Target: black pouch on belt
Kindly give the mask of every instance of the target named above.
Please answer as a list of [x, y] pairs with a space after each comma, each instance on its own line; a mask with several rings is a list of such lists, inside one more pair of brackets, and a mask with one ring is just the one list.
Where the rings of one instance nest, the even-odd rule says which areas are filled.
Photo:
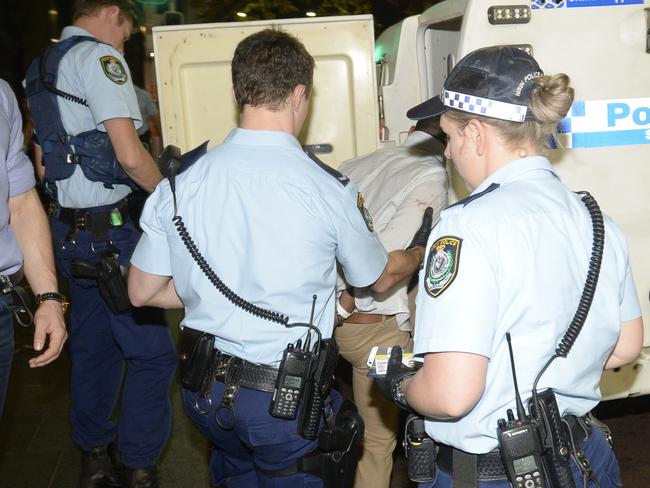
[[100, 255], [96, 263], [86, 261], [79, 259], [74, 259], [71, 264], [72, 275], [77, 278], [85, 278], [96, 279], [98, 288], [102, 297], [114, 314], [120, 314], [130, 311], [132, 308], [128, 295], [128, 291], [126, 281], [118, 261], [114, 253], [108, 251]]
[[188, 327], [184, 327], [181, 332], [179, 342], [179, 365], [181, 382], [183, 387], [194, 392], [203, 392], [209, 389], [209, 384], [212, 380], [212, 372], [214, 364], [216, 351], [214, 344], [214, 336], [206, 332], [195, 330]]

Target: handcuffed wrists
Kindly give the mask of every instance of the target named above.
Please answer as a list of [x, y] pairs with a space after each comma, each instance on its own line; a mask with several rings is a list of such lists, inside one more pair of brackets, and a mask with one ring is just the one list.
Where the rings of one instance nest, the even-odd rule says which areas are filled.
[[352, 313], [353, 312], [348, 311], [342, 306], [338, 300], [337, 299], [336, 306], [337, 314], [343, 318], [343, 320], [349, 318]]

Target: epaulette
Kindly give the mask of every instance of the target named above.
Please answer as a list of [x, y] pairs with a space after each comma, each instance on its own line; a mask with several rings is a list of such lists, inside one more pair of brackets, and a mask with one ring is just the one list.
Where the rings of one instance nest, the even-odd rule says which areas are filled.
[[350, 182], [349, 178], [344, 175], [340, 172], [333, 168], [329, 166], [322, 161], [310, 150], [305, 150], [305, 152], [309, 158], [330, 175], [337, 179], [340, 184], [345, 187]]
[[471, 195], [451, 205], [446, 208], [451, 208], [460, 205], [466, 206], [473, 201], [496, 189], [501, 186], [497, 183], [492, 183], [483, 191], [473, 195]]
[[207, 152], [207, 146], [210, 141], [206, 141], [194, 149], [193, 149], [185, 153], [181, 156], [181, 164], [177, 174], [180, 174], [191, 166]]

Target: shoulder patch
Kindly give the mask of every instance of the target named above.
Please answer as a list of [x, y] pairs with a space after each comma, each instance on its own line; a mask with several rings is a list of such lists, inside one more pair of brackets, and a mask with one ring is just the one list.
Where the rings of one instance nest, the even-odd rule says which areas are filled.
[[373, 233], [374, 229], [372, 218], [370, 214], [364, 205], [364, 200], [363, 196], [361, 192], [359, 192], [357, 198], [357, 206], [364, 220], [369, 231]]
[[451, 284], [454, 280], [458, 272], [462, 239], [454, 236], [444, 236], [435, 241], [429, 250], [425, 272], [424, 280], [424, 284], [427, 294], [435, 298], [441, 295]]
[[448, 208], [461, 205], [466, 206], [473, 201], [495, 190], [501, 186], [497, 183], [492, 183], [483, 191], [473, 195], [471, 195], [449, 206]]
[[307, 149], [305, 152], [310, 159], [314, 162], [326, 172], [332, 176], [337, 179], [340, 184], [345, 187], [349, 182], [349, 178], [348, 178], [340, 172], [333, 168], [329, 166], [318, 158], [311, 150]]
[[111, 55], [107, 55], [100, 58], [100, 62], [103, 70], [105, 74], [109, 79], [115, 83], [120, 85], [124, 84], [127, 80], [127, 76], [126, 71], [123, 65], [120, 60], [116, 57]]

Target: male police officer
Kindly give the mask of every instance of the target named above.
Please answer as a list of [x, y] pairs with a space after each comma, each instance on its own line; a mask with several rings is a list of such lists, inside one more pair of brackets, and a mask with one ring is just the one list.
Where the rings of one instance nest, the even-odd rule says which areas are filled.
[[[72, 361], [72, 393], [71, 418], [74, 440], [83, 450], [81, 486], [121, 483], [113, 471], [106, 448], [116, 437], [124, 465], [127, 486], [157, 486], [155, 462], [166, 442], [170, 430], [171, 412], [168, 390], [176, 365], [176, 356], [169, 332], [162, 324], [162, 316], [127, 311], [128, 299], [119, 272], [121, 267], [126, 267], [139, 235], [125, 211], [125, 198], [137, 185], [150, 192], [162, 178], [155, 164], [140, 142], [134, 126], [142, 124], [128, 68], [120, 52], [134, 25], [136, 15], [128, 0], [77, 0], [73, 25], [65, 28], [58, 43], [33, 62], [26, 77], [26, 89], [39, 145], [37, 155], [43, 154], [43, 168], [39, 157], [37, 167], [53, 200], [51, 221], [58, 270], [69, 280], [72, 305], [70, 319], [70, 353]], [[118, 425], [110, 420], [122, 383], [124, 359], [128, 364]], [[99, 281], [86, 277], [95, 273]]]
[[[239, 43], [232, 62], [234, 94], [241, 111], [239, 126], [224, 141], [179, 176], [174, 187], [164, 181], [146, 203], [141, 222], [144, 233], [133, 256], [128, 290], [134, 304], [185, 308], [183, 337], [209, 338], [208, 350], [217, 347], [218, 367], [213, 375], [208, 367], [207, 390], [194, 392], [191, 387], [183, 390], [186, 411], [213, 444], [212, 482], [230, 487], [281, 486], [321, 486], [319, 479], [302, 473], [297, 462], [314, 449], [316, 442], [297, 435], [297, 421], [270, 416], [269, 407], [280, 361], [288, 344], [305, 343], [307, 328], [289, 328], [273, 320], [273, 312], [288, 316], [288, 323], [307, 323], [314, 302], [313, 322], [325, 339], [331, 337], [335, 313], [336, 259], [341, 263], [349, 284], [383, 290], [415, 271], [422, 259], [423, 247], [387, 254], [374, 234], [372, 223], [355, 185], [341, 174], [305, 154], [296, 138], [307, 115], [315, 62], [297, 38], [271, 28], [251, 35]], [[217, 282], [210, 266], [234, 293], [221, 294], [212, 284]], [[200, 362], [197, 348], [189, 348], [188, 371]]]
[[[0, 348], [0, 417], [2, 413], [11, 367], [14, 344], [13, 335], [14, 327], [11, 293], [14, 286], [26, 275], [39, 304], [35, 316], [34, 349], [43, 353], [29, 360], [30, 367], [44, 366], [58, 357], [67, 336], [63, 316], [65, 300], [58, 290], [47, 220], [34, 186], [33, 168], [22, 148], [23, 137], [20, 111], [14, 94], [7, 83], [0, 79], [0, 250]], [[48, 335], [49, 341], [47, 349], [43, 350]], [[25, 263], [23, 268], [23, 255]]]

